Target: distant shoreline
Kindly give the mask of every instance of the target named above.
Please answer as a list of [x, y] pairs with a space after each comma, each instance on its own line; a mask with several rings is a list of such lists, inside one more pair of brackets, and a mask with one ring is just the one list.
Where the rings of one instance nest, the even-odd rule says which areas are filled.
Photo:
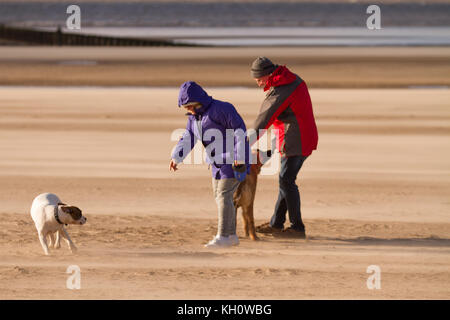
[[[152, 39], [170, 41], [176, 43], [192, 45], [246, 47], [247, 46], [288, 46], [292, 47], [301, 46], [384, 46], [450, 46], [450, 28], [446, 27], [387, 27], [380, 30], [370, 30], [364, 27], [227, 27], [214, 27], [210, 28], [190, 27], [177, 28], [169, 27], [164, 28], [150, 27], [86, 27], [79, 31], [65, 30], [64, 32], [70, 34], [76, 34], [102, 36], [110, 37]], [[41, 30], [50, 30], [48, 27]]]

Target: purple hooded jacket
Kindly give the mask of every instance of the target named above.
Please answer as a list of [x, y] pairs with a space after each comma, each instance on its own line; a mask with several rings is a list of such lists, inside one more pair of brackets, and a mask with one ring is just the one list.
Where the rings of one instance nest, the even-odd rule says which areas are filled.
[[[193, 148], [198, 139], [206, 149], [207, 157], [206, 161], [211, 165], [213, 178], [218, 179], [234, 178], [232, 167], [234, 160], [245, 162], [248, 174], [250, 169], [249, 160], [249, 145], [246, 133], [246, 128], [245, 123], [232, 104], [214, 99], [205, 92], [202, 87], [193, 81], [189, 81], [182, 84], [180, 88], [178, 103], [178, 107], [191, 102], [197, 102], [201, 103], [202, 107], [196, 110], [196, 115], [188, 114], [188, 119], [186, 130], [172, 153], [172, 158], [178, 163], [182, 162], [183, 160]], [[218, 139], [223, 138], [222, 144]]]

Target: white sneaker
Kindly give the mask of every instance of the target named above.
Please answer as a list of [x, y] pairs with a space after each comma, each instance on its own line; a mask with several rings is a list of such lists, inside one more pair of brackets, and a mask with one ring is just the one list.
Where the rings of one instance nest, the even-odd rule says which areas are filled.
[[238, 237], [235, 233], [234, 235], [231, 235], [228, 237], [232, 245], [232, 246], [236, 246], [240, 244], [240, 242]]
[[205, 245], [205, 247], [210, 248], [216, 248], [229, 247], [233, 245], [229, 237], [220, 236], [216, 235], [212, 240]]

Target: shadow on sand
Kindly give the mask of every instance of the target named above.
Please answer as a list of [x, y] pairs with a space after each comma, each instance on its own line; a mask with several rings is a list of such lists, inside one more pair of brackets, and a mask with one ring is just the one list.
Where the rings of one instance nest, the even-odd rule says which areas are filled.
[[307, 241], [324, 241], [341, 242], [345, 244], [354, 245], [361, 245], [368, 246], [366, 245], [389, 246], [406, 246], [429, 247], [450, 247], [450, 239], [445, 238], [433, 237], [433, 236], [425, 238], [394, 238], [388, 239], [372, 237], [359, 237], [355, 238], [333, 237], [309, 236]]

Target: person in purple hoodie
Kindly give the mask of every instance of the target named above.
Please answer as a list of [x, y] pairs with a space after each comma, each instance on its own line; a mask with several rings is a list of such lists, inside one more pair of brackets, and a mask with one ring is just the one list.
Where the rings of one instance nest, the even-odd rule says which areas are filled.
[[188, 117], [186, 129], [183, 135], [177, 144], [172, 154], [169, 169], [176, 172], [178, 164], [182, 162], [193, 148], [197, 141], [201, 141], [206, 150], [207, 156], [207, 162], [211, 166], [213, 191], [218, 209], [218, 233], [205, 247], [213, 248], [233, 246], [239, 244], [239, 240], [236, 234], [236, 215], [233, 200], [233, 195], [239, 184], [249, 172], [250, 168], [249, 161], [249, 145], [246, 133], [245, 123], [232, 104], [214, 99], [206, 93], [202, 87], [193, 81], [189, 81], [181, 84], [178, 101], [178, 106], [186, 109]]

